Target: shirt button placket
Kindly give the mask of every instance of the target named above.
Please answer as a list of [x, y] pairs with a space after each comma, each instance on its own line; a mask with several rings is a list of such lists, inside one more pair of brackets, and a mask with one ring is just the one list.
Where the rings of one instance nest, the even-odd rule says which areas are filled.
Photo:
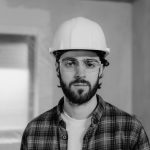
[[66, 135], [62, 135], [62, 139], [65, 140], [67, 140], [67, 136]]

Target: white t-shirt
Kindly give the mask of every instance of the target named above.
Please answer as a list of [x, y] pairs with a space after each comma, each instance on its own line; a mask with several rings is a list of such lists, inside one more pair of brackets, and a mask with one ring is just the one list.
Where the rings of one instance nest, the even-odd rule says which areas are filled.
[[61, 115], [61, 116], [65, 122], [66, 124], [66, 129], [68, 133], [68, 150], [81, 150], [82, 148], [83, 138], [86, 132], [88, 127], [89, 127], [91, 120], [91, 118], [80, 120], [79, 120], [72, 118], [69, 116], [64, 112]]

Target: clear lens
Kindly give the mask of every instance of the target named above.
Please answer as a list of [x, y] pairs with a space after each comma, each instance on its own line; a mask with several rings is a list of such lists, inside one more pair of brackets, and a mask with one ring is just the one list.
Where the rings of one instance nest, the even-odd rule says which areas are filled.
[[76, 71], [76, 70], [80, 65], [84, 65], [83, 66], [85, 70], [85, 71], [89, 72], [96, 71], [101, 66], [101, 62], [99, 60], [95, 59], [84, 59], [79, 61], [79, 60], [72, 58], [65, 58], [67, 59], [62, 59], [60, 62], [61, 67], [64, 67], [62, 68], [66, 70], [64, 71], [69, 71], [71, 72]]

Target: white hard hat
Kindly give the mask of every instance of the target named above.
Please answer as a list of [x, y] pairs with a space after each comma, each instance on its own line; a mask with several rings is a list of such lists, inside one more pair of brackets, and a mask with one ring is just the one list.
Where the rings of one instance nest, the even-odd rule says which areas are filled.
[[98, 52], [100, 52], [98, 51], [105, 52], [107, 56], [108, 55], [110, 51], [108, 47], [107, 49], [106, 39], [105, 41], [105, 36], [101, 27], [97, 23], [86, 18], [81, 17], [77, 17], [67, 21], [62, 24], [56, 33], [53, 41], [52, 46], [50, 49], [50, 53], [57, 52], [55, 51], [74, 50], [94, 50]]

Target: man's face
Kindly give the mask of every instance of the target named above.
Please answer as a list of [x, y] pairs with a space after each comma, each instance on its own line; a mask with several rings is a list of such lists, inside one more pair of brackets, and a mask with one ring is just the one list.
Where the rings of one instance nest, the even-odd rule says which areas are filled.
[[67, 99], [70, 103], [80, 105], [85, 103], [89, 101], [95, 94], [98, 88], [100, 75], [102, 74], [102, 65], [96, 53], [89, 51], [68, 51], [61, 56], [59, 63], [59, 67], [58, 71], [60, 79], [60, 83], [63, 91]]

